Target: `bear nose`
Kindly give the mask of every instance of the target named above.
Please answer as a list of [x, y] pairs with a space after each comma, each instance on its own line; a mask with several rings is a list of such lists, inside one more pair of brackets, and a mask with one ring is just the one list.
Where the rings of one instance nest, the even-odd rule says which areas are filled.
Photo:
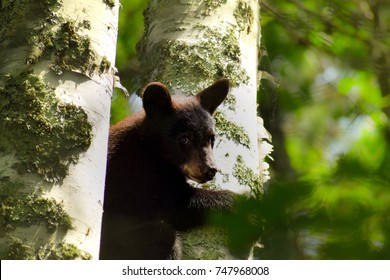
[[211, 167], [211, 169], [210, 167], [206, 173], [206, 177], [207, 181], [208, 181], [212, 180], [215, 176], [217, 172], [217, 169], [213, 167]]

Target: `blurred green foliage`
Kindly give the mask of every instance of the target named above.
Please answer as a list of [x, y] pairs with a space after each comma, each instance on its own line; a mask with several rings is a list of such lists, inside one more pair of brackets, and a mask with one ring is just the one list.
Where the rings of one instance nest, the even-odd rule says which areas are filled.
[[[316, 0], [266, 1], [262, 0], [261, 5], [262, 43], [268, 51], [262, 50], [260, 68], [274, 76], [262, 80], [259, 96], [261, 114], [269, 131], [273, 136], [274, 152], [272, 166], [272, 179], [265, 187], [266, 191], [261, 201], [240, 202], [236, 218], [224, 219], [224, 224], [232, 234], [229, 242], [238, 255], [242, 255], [248, 244], [260, 236], [264, 248], [255, 250], [256, 257], [264, 259], [390, 259], [390, 253], [390, 19], [390, 2], [386, 0]], [[117, 58], [117, 65], [123, 84], [132, 92], [140, 87], [137, 77], [136, 43], [141, 36], [143, 25], [142, 11], [146, 4], [147, 0], [122, 0]], [[113, 100], [112, 122], [116, 122], [132, 111], [121, 93], [116, 93]]]
[[[262, 202], [265, 206], [265, 230], [262, 240], [265, 247], [259, 254], [261, 258], [278, 259], [388, 259], [390, 255], [389, 239], [390, 195], [390, 131], [389, 127], [390, 61], [390, 2], [377, 0], [327, 1], [292, 0], [288, 1], [262, 1], [262, 40], [267, 49], [273, 75], [279, 79], [280, 85], [277, 91], [277, 104], [267, 103], [264, 107], [276, 107], [275, 114], [263, 115], [274, 139], [275, 149], [273, 168], [274, 174]], [[267, 99], [262, 91], [259, 102]], [[277, 216], [272, 212], [283, 213]]]
[[[139, 64], [137, 58], [136, 45], [143, 33], [143, 10], [146, 8], [147, 2], [146, 0], [122, 0], [121, 5], [119, 21], [119, 31], [117, 44], [116, 65], [121, 82], [131, 94], [138, 90], [142, 86], [138, 80]], [[111, 113], [111, 123], [112, 125], [133, 112], [124, 93], [120, 90], [115, 89], [112, 100]]]

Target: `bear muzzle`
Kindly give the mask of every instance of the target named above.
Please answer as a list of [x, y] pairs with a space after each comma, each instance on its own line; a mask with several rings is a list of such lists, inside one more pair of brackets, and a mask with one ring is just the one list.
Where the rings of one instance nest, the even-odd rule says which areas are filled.
[[199, 183], [205, 183], [213, 179], [214, 179], [215, 176], [217, 172], [217, 169], [215, 168], [209, 168], [207, 171], [199, 173], [195, 173], [185, 172], [184, 173], [186, 177]]
[[215, 165], [198, 164], [191, 162], [188, 163], [181, 166], [183, 173], [186, 177], [199, 183], [205, 183], [213, 179], [218, 171]]

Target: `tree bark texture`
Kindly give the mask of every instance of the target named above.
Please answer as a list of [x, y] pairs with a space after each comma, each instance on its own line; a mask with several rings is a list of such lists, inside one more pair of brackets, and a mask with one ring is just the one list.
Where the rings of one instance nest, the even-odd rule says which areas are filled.
[[[215, 145], [214, 152], [219, 171], [215, 179], [201, 187], [225, 189], [238, 193], [249, 193], [260, 196], [262, 192], [262, 184], [268, 177], [267, 164], [264, 163], [264, 158], [269, 152], [269, 146], [265, 147], [261, 139], [268, 137], [257, 114], [257, 102], [258, 76], [257, 65], [258, 47], [260, 38], [259, 7], [258, 1], [226, 0], [207, 1], [187, 0], [150, 0], [145, 13], [145, 33], [138, 46], [143, 82], [160, 81], [172, 89], [175, 94], [194, 94], [210, 85], [220, 77], [229, 78], [232, 88], [227, 98], [214, 116], [218, 138]], [[231, 258], [224, 246], [224, 235], [209, 229], [204, 231], [195, 231], [184, 237], [185, 258]]]
[[3, 0], [0, 13], [0, 204], [0, 259], [94, 259], [98, 257], [104, 186], [110, 105], [113, 86], [115, 54], [119, 2], [95, 0], [77, 1], [69, 0], [65, 1]]

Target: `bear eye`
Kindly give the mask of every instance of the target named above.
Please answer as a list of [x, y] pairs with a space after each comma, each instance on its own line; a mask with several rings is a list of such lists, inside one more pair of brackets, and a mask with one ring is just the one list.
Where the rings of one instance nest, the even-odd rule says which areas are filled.
[[190, 140], [188, 136], [181, 136], [179, 139], [180, 144], [185, 145], [189, 144]]

